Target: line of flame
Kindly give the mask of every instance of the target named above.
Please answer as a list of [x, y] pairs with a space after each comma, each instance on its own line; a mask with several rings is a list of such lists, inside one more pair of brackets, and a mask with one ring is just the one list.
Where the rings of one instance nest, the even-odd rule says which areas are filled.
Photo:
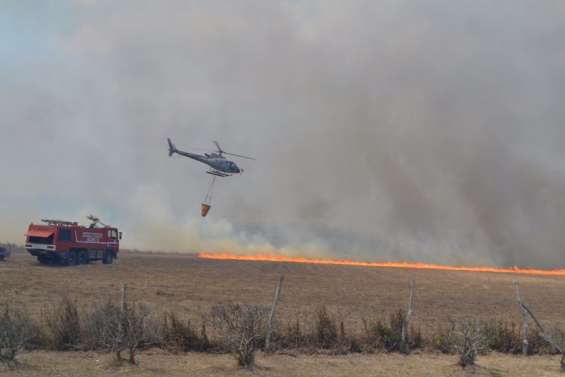
[[426, 270], [456, 271], [473, 272], [505, 273], [550, 276], [565, 276], [565, 269], [539, 269], [511, 267], [467, 266], [457, 266], [433, 264], [421, 263], [399, 262], [366, 262], [349, 260], [331, 259], [315, 259], [277, 255], [239, 255], [227, 253], [219, 253], [199, 252], [198, 257], [203, 259], [224, 260], [249, 261], [291, 263], [332, 265], [349, 266], [387, 268], [417, 269]]

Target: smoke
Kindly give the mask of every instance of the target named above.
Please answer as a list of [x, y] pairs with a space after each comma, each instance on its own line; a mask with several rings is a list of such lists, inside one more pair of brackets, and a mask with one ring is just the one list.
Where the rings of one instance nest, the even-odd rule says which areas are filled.
[[[565, 153], [560, 143], [565, 139], [563, 98], [565, 79], [563, 48], [565, 5], [558, 1], [531, 6], [528, 1], [383, 1], [235, 2], [223, 1], [119, 1], [64, 1], [40, 7], [25, 1], [9, 1], [3, 26], [7, 43], [0, 49], [1, 111], [0, 170], [6, 183], [0, 191], [0, 237], [17, 242], [27, 223], [42, 217], [78, 217], [92, 211], [125, 231], [124, 246], [143, 249], [188, 251], [279, 252], [284, 254], [378, 260], [388, 259], [446, 263], [484, 263], [546, 267], [560, 265], [565, 244]], [[241, 161], [244, 175], [218, 181], [210, 217], [199, 219], [199, 205], [209, 184], [202, 165], [166, 154], [165, 137], [171, 137], [181, 149], [210, 146], [217, 138], [225, 150], [257, 156], [257, 162]]]
[[278, 253], [290, 256], [304, 256], [311, 257], [324, 256], [329, 257], [323, 244], [316, 242], [302, 243], [298, 245], [286, 244], [280, 247], [276, 247], [259, 233], [247, 233], [241, 230], [237, 230], [225, 219], [217, 220], [213, 219], [204, 222], [191, 215], [179, 218], [174, 215], [174, 211], [162, 198], [163, 189], [159, 187], [142, 186], [137, 188], [135, 192], [127, 203], [129, 211], [133, 219], [126, 227], [131, 235], [128, 240], [129, 245], [143, 249], [150, 245], [159, 245], [160, 250], [179, 251], [186, 251], [190, 252], [199, 251], [227, 252], [238, 254], [274, 254]]

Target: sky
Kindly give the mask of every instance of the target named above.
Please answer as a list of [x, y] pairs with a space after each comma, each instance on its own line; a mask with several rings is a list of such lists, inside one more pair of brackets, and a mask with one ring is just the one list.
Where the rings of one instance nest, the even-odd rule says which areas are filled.
[[[99, 0], [2, 0], [0, 16], [0, 240], [21, 243], [28, 224], [47, 217], [83, 221], [91, 212], [124, 232], [123, 247], [153, 251], [263, 253], [379, 261], [386, 260], [547, 267], [562, 267], [565, 245], [565, 108], [562, 103], [565, 93], [565, 5], [564, 1], [486, 0], [279, 1]], [[257, 161], [237, 160], [246, 173], [217, 181], [210, 215], [202, 219], [198, 213], [210, 179], [203, 164], [167, 154], [167, 136], [181, 149], [213, 148], [212, 140], [219, 140], [225, 150], [257, 157]]]

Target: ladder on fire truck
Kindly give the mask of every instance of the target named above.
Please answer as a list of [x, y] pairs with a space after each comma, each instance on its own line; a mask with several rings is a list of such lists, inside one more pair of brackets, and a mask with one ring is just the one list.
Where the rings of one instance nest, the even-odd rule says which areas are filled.
[[45, 219], [40, 220], [48, 225], [63, 226], [77, 226], [78, 224], [77, 222], [63, 221], [61, 220]]

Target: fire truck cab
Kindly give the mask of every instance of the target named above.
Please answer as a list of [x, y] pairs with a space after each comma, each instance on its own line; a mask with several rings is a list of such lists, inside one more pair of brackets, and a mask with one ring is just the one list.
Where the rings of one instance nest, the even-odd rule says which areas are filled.
[[71, 265], [86, 264], [100, 259], [104, 264], [112, 264], [114, 259], [118, 258], [119, 244], [122, 234], [115, 228], [104, 224], [100, 226], [97, 221], [88, 226], [82, 226], [75, 222], [52, 220], [42, 220], [43, 224], [30, 224], [26, 236], [25, 248], [31, 255], [36, 256], [39, 262], [43, 264], [52, 264]]

